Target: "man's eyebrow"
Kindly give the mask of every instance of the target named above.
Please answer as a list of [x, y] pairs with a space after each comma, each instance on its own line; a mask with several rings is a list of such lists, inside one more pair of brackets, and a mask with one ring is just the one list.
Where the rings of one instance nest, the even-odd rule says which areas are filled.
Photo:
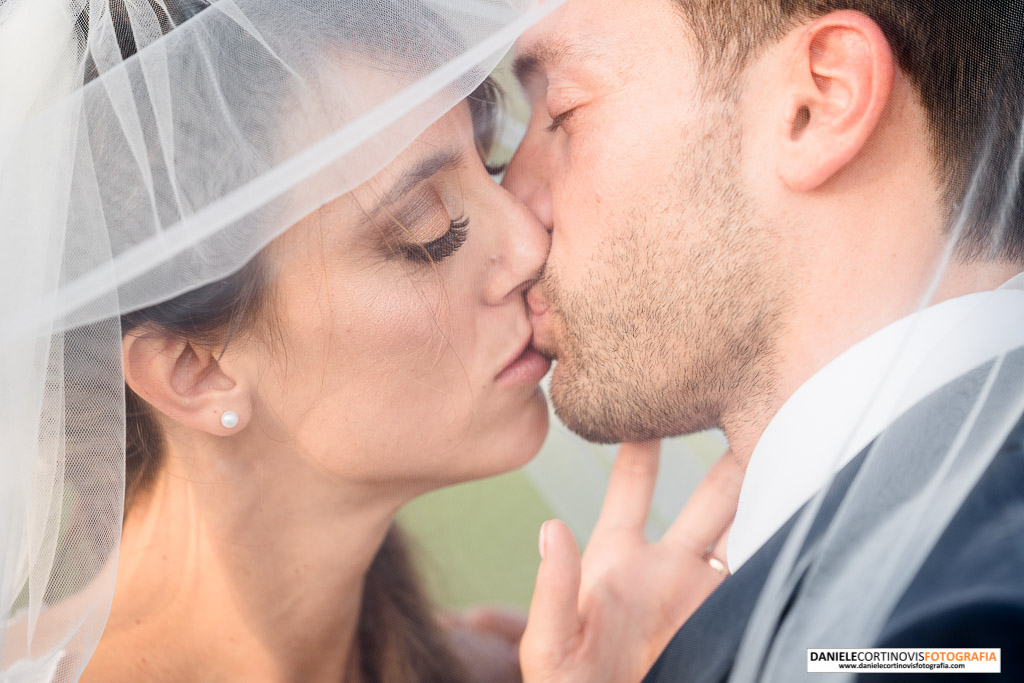
[[402, 173], [397, 180], [366, 213], [366, 219], [370, 220], [388, 207], [398, 202], [418, 185], [441, 171], [455, 168], [461, 165], [463, 161], [463, 156], [461, 151], [455, 148], [449, 148], [437, 152], [416, 162], [412, 167]]
[[521, 84], [526, 85], [528, 81], [534, 78], [552, 65], [565, 61], [583, 59], [589, 55], [590, 51], [574, 43], [542, 43], [532, 47], [516, 57], [513, 63], [513, 71]]

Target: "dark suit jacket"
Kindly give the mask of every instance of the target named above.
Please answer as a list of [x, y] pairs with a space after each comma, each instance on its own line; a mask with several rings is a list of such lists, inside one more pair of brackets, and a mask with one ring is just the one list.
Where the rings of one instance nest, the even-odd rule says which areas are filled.
[[[1002, 648], [1002, 674], [863, 674], [856, 679], [866, 683], [938, 680], [948, 683], [972, 681], [1024, 681], [1024, 419], [1019, 420], [993, 461], [969, 495], [891, 614], [875, 646], [897, 648], [939, 647], [962, 648]], [[676, 635], [645, 679], [645, 683], [689, 682], [716, 683], [727, 680], [748, 618], [773, 562], [794, 523], [795, 515], [750, 559], [721, 584]], [[867, 449], [836, 475], [804, 546], [805, 552], [827, 525], [865, 457]], [[943, 402], [957, 395], [964, 385], [978, 381], [990, 364], [949, 384], [913, 409], [940, 416]], [[1005, 363], [1024, 367], [1024, 352], [1014, 352]], [[806, 651], [793, 654], [805, 660]], [[922, 432], [920, 442], [929, 441]], [[825, 680], [828, 674], [815, 674]], [[806, 647], [821, 647], [811, 642]]]

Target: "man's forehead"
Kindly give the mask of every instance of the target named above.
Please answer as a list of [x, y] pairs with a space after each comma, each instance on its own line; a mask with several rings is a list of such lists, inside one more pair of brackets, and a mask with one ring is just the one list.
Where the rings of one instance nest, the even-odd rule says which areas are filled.
[[572, 59], [575, 53], [579, 52], [579, 46], [568, 42], [562, 37], [548, 34], [525, 45], [519, 45], [513, 65], [514, 72], [520, 81], [527, 81], [538, 75], [542, 75], [554, 65]]
[[516, 44], [515, 74], [523, 81], [539, 76], [544, 76], [561, 67], [571, 68], [584, 67], [588, 71], [592, 68], [603, 71], [614, 65], [620, 67], [632, 62], [640, 37], [636, 35], [637, 27], [630, 17], [638, 11], [620, 0], [570, 0], [538, 25], [528, 30]]
[[542, 34], [531, 36], [517, 46], [517, 55], [512, 66], [518, 79], [523, 83], [546, 74], [553, 69], [561, 66], [579, 64], [601, 59], [603, 52], [597, 40], [586, 40], [586, 36], [559, 33], [547, 31]]

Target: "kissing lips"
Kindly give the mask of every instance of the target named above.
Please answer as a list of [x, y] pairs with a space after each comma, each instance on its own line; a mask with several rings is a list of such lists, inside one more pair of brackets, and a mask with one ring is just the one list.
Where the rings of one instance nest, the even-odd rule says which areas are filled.
[[526, 292], [526, 300], [532, 315], [537, 316], [543, 315], [550, 308], [550, 304], [540, 289], [539, 285], [534, 285]]
[[531, 337], [526, 343], [521, 351], [496, 377], [497, 382], [516, 384], [537, 384], [550, 369], [551, 361], [539, 353], [533, 346]]
[[541, 292], [539, 287], [533, 286], [527, 293], [526, 298], [528, 306], [533, 334], [531, 345], [535, 351], [552, 360], [556, 358], [556, 347], [555, 340], [551, 326], [551, 319], [550, 304]]

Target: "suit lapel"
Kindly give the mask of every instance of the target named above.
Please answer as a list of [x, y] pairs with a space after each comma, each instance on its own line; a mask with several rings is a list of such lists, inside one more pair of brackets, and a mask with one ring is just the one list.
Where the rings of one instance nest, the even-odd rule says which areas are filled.
[[[747, 623], [773, 564], [803, 507], [734, 574], [728, 577], [688, 620], [673, 639], [665, 652], [645, 679], [645, 683], [691, 682], [696, 683], [718, 683], [727, 679]], [[835, 477], [800, 552], [801, 559], [814, 547], [831, 520], [871, 446], [869, 445]], [[801, 582], [797, 581], [792, 589], [787, 604], [792, 602], [799, 590]]]

